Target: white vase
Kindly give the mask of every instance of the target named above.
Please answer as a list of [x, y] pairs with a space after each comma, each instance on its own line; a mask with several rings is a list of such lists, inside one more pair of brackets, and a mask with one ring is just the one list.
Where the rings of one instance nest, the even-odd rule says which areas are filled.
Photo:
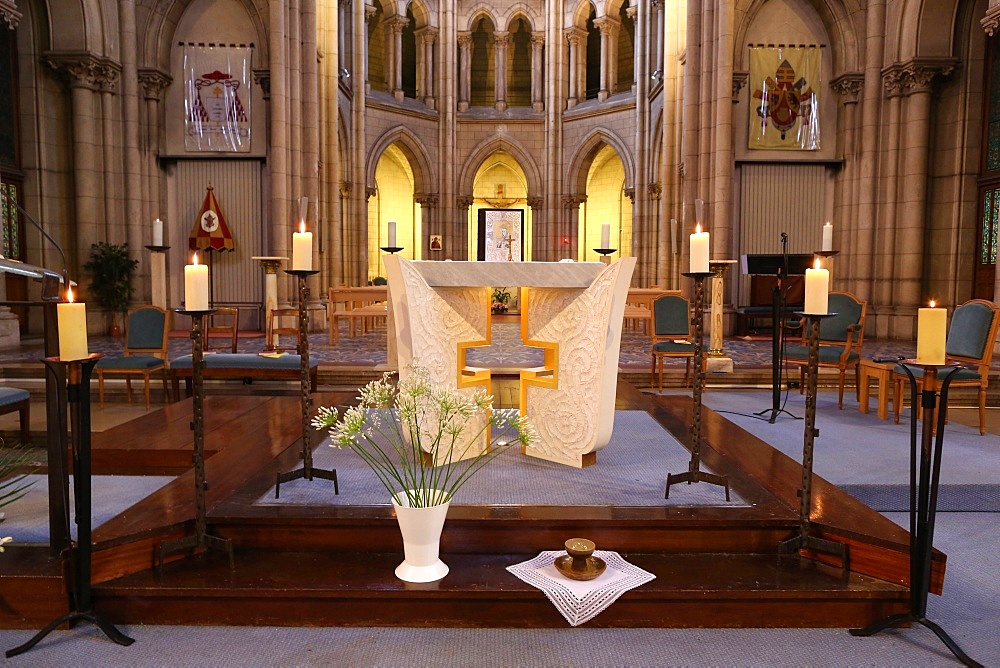
[[[404, 560], [395, 570], [395, 575], [403, 581], [417, 583], [430, 582], [443, 578], [450, 570], [439, 558], [440, 537], [451, 500], [427, 507], [410, 507], [406, 494], [398, 493], [392, 500], [404, 543]], [[443, 492], [434, 490], [430, 492], [436, 496], [444, 496]]]

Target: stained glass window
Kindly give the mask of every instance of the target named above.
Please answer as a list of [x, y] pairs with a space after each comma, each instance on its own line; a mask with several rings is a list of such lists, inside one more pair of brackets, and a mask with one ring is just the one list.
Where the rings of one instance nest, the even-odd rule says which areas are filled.
[[988, 116], [986, 170], [991, 171], [1000, 169], [1000, 48], [990, 48], [991, 56], [990, 99]]
[[995, 265], [997, 260], [998, 228], [1000, 221], [1000, 187], [983, 191], [982, 223], [982, 241], [979, 262], [980, 266]]

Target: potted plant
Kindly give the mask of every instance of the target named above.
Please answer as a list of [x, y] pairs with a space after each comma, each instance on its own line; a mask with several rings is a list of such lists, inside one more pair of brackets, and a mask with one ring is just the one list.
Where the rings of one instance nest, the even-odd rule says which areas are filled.
[[99, 306], [111, 313], [111, 334], [117, 336], [120, 332], [117, 315], [126, 313], [132, 293], [132, 277], [139, 262], [129, 256], [127, 243], [117, 244], [102, 241], [91, 245], [90, 258], [82, 267], [92, 275], [89, 288]]
[[312, 423], [316, 429], [329, 429], [331, 447], [352, 449], [365, 461], [390, 495], [404, 540], [404, 560], [395, 571], [398, 578], [411, 582], [431, 582], [447, 575], [448, 567], [439, 559], [439, 539], [449, 505], [455, 493], [475, 473], [516, 442], [530, 448], [537, 438], [526, 416], [519, 416], [516, 410], [492, 410], [492, 397], [481, 390], [471, 393], [433, 382], [427, 369], [413, 366], [412, 372], [395, 386], [390, 383], [390, 373], [362, 388], [359, 405], [347, 409], [341, 417], [335, 408], [320, 407]]
[[492, 312], [495, 314], [506, 313], [509, 308], [509, 304], [511, 297], [510, 292], [505, 288], [500, 288], [498, 287], [493, 289], [492, 296]]

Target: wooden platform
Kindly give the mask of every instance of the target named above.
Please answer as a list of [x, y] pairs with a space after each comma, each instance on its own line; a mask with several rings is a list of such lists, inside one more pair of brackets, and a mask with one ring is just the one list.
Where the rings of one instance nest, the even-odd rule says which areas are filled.
[[[94, 531], [94, 593], [97, 610], [119, 623], [278, 625], [367, 625], [566, 627], [566, 623], [542, 593], [509, 574], [504, 568], [560, 546], [569, 536], [585, 536], [655, 574], [657, 579], [627, 594], [588, 624], [596, 626], [690, 627], [856, 627], [908, 609], [908, 535], [904, 530], [821, 479], [815, 477], [813, 532], [850, 545], [850, 571], [804, 556], [777, 557], [777, 544], [797, 532], [800, 465], [707, 408], [703, 414], [703, 465], [727, 476], [748, 507], [656, 507], [452, 506], [442, 538], [442, 556], [452, 571], [443, 580], [425, 586], [402, 583], [392, 573], [402, 557], [401, 539], [390, 506], [339, 506], [331, 492], [331, 504], [319, 507], [253, 506], [253, 502], [273, 485], [276, 473], [296, 468], [301, 420], [295, 397], [210, 396], [206, 399], [207, 499], [209, 532], [234, 541], [236, 570], [220, 554], [179, 555], [159, 571], [153, 567], [156, 548], [163, 540], [186, 535], [194, 518], [193, 475], [190, 471]], [[159, 473], [191, 467], [191, 405], [189, 399], [95, 437], [95, 473]], [[66, 610], [60, 559], [49, 556], [47, 548], [8, 547], [0, 580], [0, 627], [38, 628]], [[645, 410], [686, 444], [693, 406], [690, 397], [648, 397], [621, 382], [617, 408]], [[356, 392], [316, 394], [315, 406], [351, 402]], [[936, 554], [933, 589], [940, 592], [944, 574], [944, 555]]]

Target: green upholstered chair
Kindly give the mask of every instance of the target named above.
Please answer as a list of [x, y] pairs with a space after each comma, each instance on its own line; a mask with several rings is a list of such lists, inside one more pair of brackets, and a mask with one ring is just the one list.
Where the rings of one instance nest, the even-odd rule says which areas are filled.
[[[981, 435], [986, 435], [985, 409], [990, 367], [1000, 321], [1000, 309], [994, 303], [984, 300], [971, 300], [957, 307], [953, 314], [946, 341], [946, 361], [964, 365], [952, 378], [951, 387], [977, 387]], [[904, 382], [909, 378], [901, 368], [893, 372], [895, 423], [899, 422], [900, 408]], [[919, 384], [918, 391], [922, 389], [923, 368], [908, 364]], [[938, 369], [938, 379], [942, 380], [951, 370], [948, 366]]]
[[[863, 342], [866, 302], [847, 292], [830, 291], [828, 302], [828, 312], [835, 315], [820, 320], [818, 360], [818, 367], [838, 368], [839, 372], [838, 394], [838, 407], [842, 410], [846, 371], [854, 368], [856, 394], [859, 386], [859, 364]], [[786, 346], [784, 357], [786, 362], [798, 366], [800, 371], [800, 393], [805, 386], [805, 371], [808, 364], [808, 346], [805, 340], [799, 345]], [[803, 324], [803, 337], [808, 336], [808, 328]]]
[[654, 373], [658, 373], [657, 387], [660, 392], [663, 388], [663, 358], [685, 358], [685, 387], [689, 384], [691, 360], [694, 355], [694, 344], [690, 342], [691, 332], [691, 317], [689, 300], [678, 294], [668, 294], [657, 298], [653, 303], [652, 362], [650, 384], [652, 385]]
[[165, 399], [167, 395], [167, 380], [165, 370], [168, 340], [168, 323], [167, 314], [164, 309], [152, 305], [134, 308], [127, 314], [125, 335], [126, 343], [123, 357], [104, 357], [98, 362], [96, 369], [98, 378], [100, 407], [104, 407], [104, 384], [105, 376], [125, 376], [128, 400], [132, 401], [131, 384], [132, 376], [139, 375], [143, 376], [146, 409], [150, 409], [150, 375], [156, 371], [162, 374]]

